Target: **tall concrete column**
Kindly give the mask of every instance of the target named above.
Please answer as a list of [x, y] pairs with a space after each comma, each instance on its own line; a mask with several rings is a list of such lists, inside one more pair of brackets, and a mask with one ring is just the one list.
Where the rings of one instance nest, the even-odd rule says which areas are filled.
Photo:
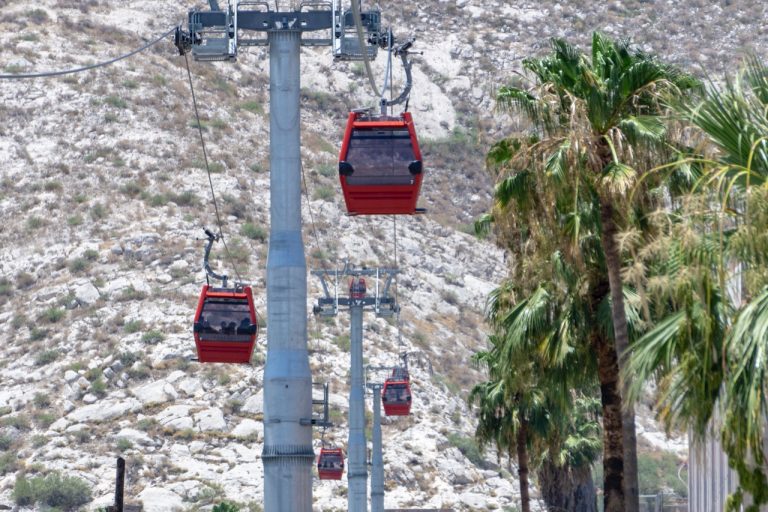
[[298, 30], [269, 30], [270, 66], [270, 210], [271, 223], [267, 269], [267, 358], [264, 377], [264, 446], [262, 457], [264, 468], [264, 508], [266, 512], [310, 512], [312, 508], [312, 466], [313, 460], [311, 416], [312, 412], [311, 379], [307, 347], [307, 275], [301, 229], [300, 117], [300, 34]]
[[372, 441], [371, 488], [371, 512], [384, 512], [384, 482], [382, 436], [381, 423], [381, 394], [382, 388], [380, 384], [371, 386], [373, 398], [373, 418]]
[[362, 328], [363, 304], [351, 304], [350, 309], [350, 337], [351, 345], [350, 349], [351, 363], [350, 369], [351, 381], [349, 400], [348, 474], [348, 512], [367, 512], [367, 473], [365, 428], [365, 413], [363, 374], [363, 343]]

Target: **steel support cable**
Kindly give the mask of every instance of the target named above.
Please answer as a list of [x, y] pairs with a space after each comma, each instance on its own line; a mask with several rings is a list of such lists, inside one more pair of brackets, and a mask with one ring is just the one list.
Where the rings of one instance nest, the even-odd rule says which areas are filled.
[[190, 89], [193, 102], [195, 116], [199, 134], [201, 146], [213, 203], [220, 237], [224, 246], [227, 258], [235, 273], [239, 283], [243, 282], [242, 278], [236, 266], [229, 250], [224, 236], [223, 229], [212, 180], [208, 157], [202, 130], [196, 98], [194, 91], [190, 68], [187, 55], [188, 54], [184, 53], [185, 62]]
[[398, 341], [398, 361], [401, 356], [403, 346], [401, 330], [401, 320], [400, 311], [398, 278], [399, 271], [398, 250], [397, 227], [397, 217], [393, 215], [393, 229], [394, 249], [395, 269], [394, 282], [395, 302], [398, 308], [396, 314], [396, 318]]
[[371, 67], [367, 46], [363, 32], [362, 21], [360, 11], [359, 0], [351, 0], [352, 12], [364, 65], [371, 89], [377, 97], [381, 98], [382, 96], [376, 84]]
[[22, 79], [43, 78], [52, 77], [83, 72], [97, 68], [107, 66], [132, 56], [145, 50], [158, 43], [175, 31], [177, 27], [174, 27], [143, 46], [128, 53], [106, 61], [86, 66], [67, 70], [43, 72], [26, 74], [0, 74], [0, 79]]

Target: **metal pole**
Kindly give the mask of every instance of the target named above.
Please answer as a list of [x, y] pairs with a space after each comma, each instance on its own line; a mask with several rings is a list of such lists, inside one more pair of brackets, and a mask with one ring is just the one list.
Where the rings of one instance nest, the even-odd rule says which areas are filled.
[[125, 461], [122, 457], [118, 457], [117, 460], [116, 479], [115, 494], [115, 503], [114, 508], [115, 512], [123, 512], [124, 508], [124, 491], [125, 469]]
[[382, 386], [379, 384], [371, 385], [373, 397], [373, 415], [372, 448], [371, 483], [371, 512], [384, 512], [384, 478], [382, 444], [381, 415], [381, 394]]
[[269, 512], [310, 512], [312, 508], [312, 466], [313, 458], [311, 420], [312, 409], [311, 380], [307, 347], [306, 303], [307, 299], [306, 266], [301, 230], [300, 197], [300, 31], [286, 28], [269, 30], [268, 37], [270, 52], [270, 209], [271, 222], [267, 268], [267, 290], [268, 348], [264, 379], [264, 446], [262, 456], [264, 467], [264, 511]]
[[348, 512], [367, 512], [367, 482], [366, 443], [364, 427], [365, 419], [364, 387], [363, 380], [363, 344], [362, 328], [363, 304], [352, 304], [350, 308], [351, 328], [350, 326], [351, 356], [351, 382], [349, 402], [349, 419], [348, 458], [349, 462], [348, 479]]

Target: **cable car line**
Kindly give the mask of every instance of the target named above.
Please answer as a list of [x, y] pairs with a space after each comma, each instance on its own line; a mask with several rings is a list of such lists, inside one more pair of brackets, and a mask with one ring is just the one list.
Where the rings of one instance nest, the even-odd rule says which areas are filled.
[[199, 134], [209, 184], [218, 228], [218, 236], [221, 240], [224, 246], [227, 258], [235, 273], [239, 282], [243, 282], [242, 278], [235, 264], [228, 247], [224, 236], [223, 229], [212, 179], [202, 128], [191, 75], [187, 54], [184, 53], [185, 62], [190, 89], [193, 102], [195, 116]]
[[128, 58], [149, 48], [158, 43], [168, 36], [175, 32], [177, 25], [155, 39], [132, 51], [109, 60], [77, 68], [57, 71], [52, 71], [24, 74], [0, 74], [0, 79], [22, 79], [45, 78], [78, 73], [110, 65], [124, 59]]

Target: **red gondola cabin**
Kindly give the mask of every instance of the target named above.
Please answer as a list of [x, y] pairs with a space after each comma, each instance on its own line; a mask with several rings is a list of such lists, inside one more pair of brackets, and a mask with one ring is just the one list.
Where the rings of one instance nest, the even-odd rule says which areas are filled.
[[387, 416], [406, 416], [410, 414], [410, 411], [412, 399], [409, 379], [406, 371], [405, 375], [398, 374], [397, 368], [392, 377], [387, 378], [382, 389], [382, 400], [384, 411]]
[[423, 176], [422, 158], [413, 122], [409, 111], [397, 116], [371, 116], [365, 113], [353, 112], [349, 115], [340, 155], [339, 170], [341, 185], [349, 215], [421, 214], [425, 210], [416, 208]]
[[344, 454], [342, 448], [321, 448], [320, 454], [317, 461], [317, 467], [320, 480], [340, 480], [342, 477], [344, 469]]
[[349, 295], [350, 299], [364, 299], [366, 294], [366, 283], [364, 278], [361, 277], [356, 280], [355, 278], [350, 279], [350, 284]]
[[258, 322], [254, 306], [251, 288], [247, 286], [242, 288], [215, 288], [205, 284], [202, 290], [194, 320], [194, 335], [199, 362], [247, 363], [250, 361], [258, 331]]

